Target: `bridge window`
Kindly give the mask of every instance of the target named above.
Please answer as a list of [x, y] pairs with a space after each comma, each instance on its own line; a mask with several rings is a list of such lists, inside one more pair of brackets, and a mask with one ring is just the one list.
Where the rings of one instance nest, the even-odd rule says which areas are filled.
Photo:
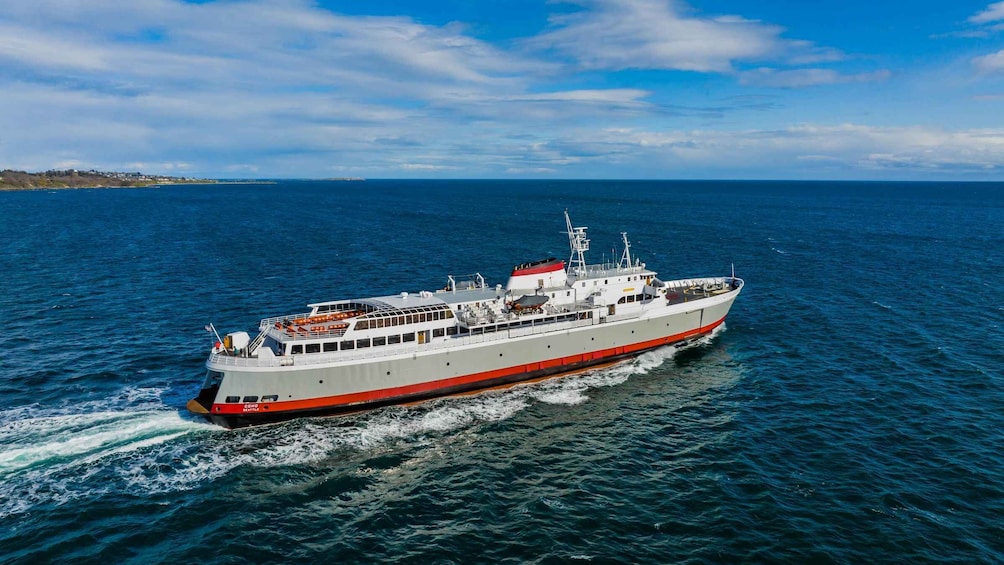
[[226, 403], [236, 403], [240, 402], [240, 397], [238, 396], [227, 396], [225, 400]]
[[258, 401], [258, 396], [256, 395], [251, 395], [247, 396], [244, 396], [242, 402], [247, 403], [253, 403]]

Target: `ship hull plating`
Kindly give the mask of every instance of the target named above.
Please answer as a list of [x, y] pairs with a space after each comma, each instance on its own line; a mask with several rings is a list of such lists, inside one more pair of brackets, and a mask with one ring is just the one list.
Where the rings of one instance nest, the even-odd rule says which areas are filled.
[[687, 341], [706, 334], [723, 323], [739, 289], [726, 294], [649, 312], [646, 316], [627, 319], [599, 316], [583, 325], [528, 335], [515, 331], [480, 341], [470, 337], [403, 348], [398, 353], [362, 358], [276, 367], [235, 366], [207, 363], [209, 370], [223, 374], [211, 404], [207, 388], [199, 398], [209, 420], [224, 427], [233, 428], [303, 417], [340, 414], [458, 394], [574, 372], [626, 359], [656, 348]]

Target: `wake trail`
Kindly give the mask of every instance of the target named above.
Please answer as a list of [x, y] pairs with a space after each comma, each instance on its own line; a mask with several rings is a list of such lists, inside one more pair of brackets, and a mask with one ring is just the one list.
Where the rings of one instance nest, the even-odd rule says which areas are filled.
[[646, 374], [662, 366], [680, 351], [709, 344], [724, 328], [724, 324], [708, 335], [682, 345], [663, 347], [609, 367], [468, 396], [446, 398], [408, 407], [390, 407], [347, 417], [303, 419], [272, 425], [228, 431], [163, 405], [156, 390], [124, 390], [117, 410], [98, 410], [99, 403], [82, 403], [70, 408], [15, 407], [0, 414], [0, 518], [24, 512], [40, 504], [62, 504], [81, 499], [95, 499], [113, 492], [147, 496], [193, 489], [223, 477], [237, 469], [327, 464], [341, 452], [367, 452], [400, 442], [424, 444], [440, 436], [511, 418], [536, 403], [575, 405], [587, 401], [590, 390], [619, 385], [634, 375]]

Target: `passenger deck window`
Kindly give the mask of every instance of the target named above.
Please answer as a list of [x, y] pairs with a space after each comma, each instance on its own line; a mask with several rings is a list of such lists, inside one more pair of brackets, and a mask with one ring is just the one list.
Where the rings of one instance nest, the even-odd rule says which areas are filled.
[[356, 344], [357, 348], [365, 348], [370, 347], [370, 339], [368, 338], [363, 338], [365, 339], [361, 339], [357, 340]]
[[297, 345], [293, 345], [291, 348], [291, 354], [302, 354], [303, 352], [303, 347], [302, 343]]
[[247, 396], [244, 396], [242, 402], [247, 403], [253, 403], [258, 401], [258, 396], [256, 395], [251, 395]]
[[340, 346], [341, 350], [350, 350], [354, 349], [355, 344], [353, 341], [349, 340], [347, 341], [342, 341]]
[[310, 343], [306, 345], [306, 353], [319, 353], [321, 348], [321, 343]]
[[386, 337], [374, 337], [372, 340], [372, 345], [375, 346], [381, 346], [386, 345]]
[[236, 403], [240, 402], [240, 397], [238, 396], [227, 396], [225, 400], [226, 403]]
[[387, 337], [387, 343], [390, 344], [397, 344], [401, 343], [401, 336], [399, 335], [392, 335]]
[[414, 342], [415, 340], [415, 334], [413, 333], [402, 334], [402, 340], [405, 342]]
[[323, 351], [326, 352], [331, 352], [336, 351], [338, 350], [338, 346], [337, 342], [325, 342], [323, 345]]

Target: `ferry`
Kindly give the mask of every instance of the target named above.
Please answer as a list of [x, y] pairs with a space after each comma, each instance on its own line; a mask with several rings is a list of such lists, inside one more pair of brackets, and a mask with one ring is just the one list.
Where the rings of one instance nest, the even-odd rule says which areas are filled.
[[633, 258], [627, 234], [622, 232], [623, 253], [619, 261], [587, 265], [585, 256], [590, 244], [585, 227], [574, 227], [566, 210], [565, 221], [570, 250], [569, 260], [550, 258], [515, 265], [505, 285], [490, 286], [479, 273], [464, 277], [448, 276], [445, 289], [308, 304], [310, 311], [262, 319], [255, 334], [237, 330], [221, 337], [213, 325], [206, 326], [216, 337], [206, 364], [207, 374], [198, 396], [187, 403], [188, 410], [228, 429], [303, 417], [338, 414], [468, 392], [579, 371], [620, 361], [656, 348], [686, 343], [709, 333], [722, 324], [745, 282], [734, 275], [662, 281], [645, 263]]

